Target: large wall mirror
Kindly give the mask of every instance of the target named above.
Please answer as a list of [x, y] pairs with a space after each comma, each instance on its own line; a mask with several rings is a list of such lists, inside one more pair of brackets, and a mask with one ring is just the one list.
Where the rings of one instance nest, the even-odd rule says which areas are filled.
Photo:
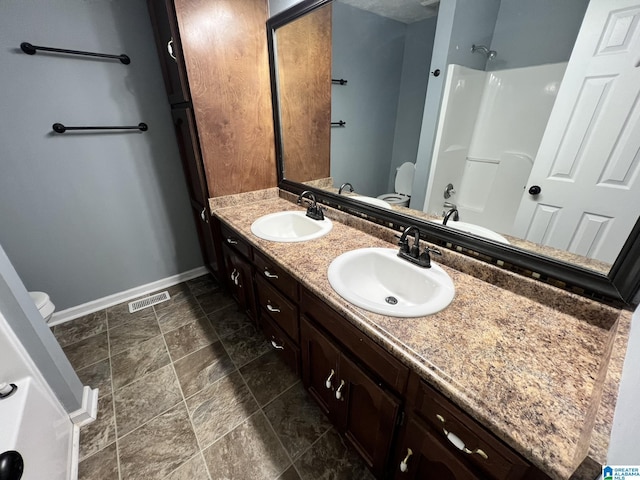
[[426, 0], [305, 0], [269, 20], [268, 27], [280, 187], [295, 193], [310, 188], [324, 201], [397, 228], [415, 223], [437, 241], [466, 249], [567, 284], [600, 297], [632, 303], [640, 285], [640, 49], [640, 3], [629, 0]]

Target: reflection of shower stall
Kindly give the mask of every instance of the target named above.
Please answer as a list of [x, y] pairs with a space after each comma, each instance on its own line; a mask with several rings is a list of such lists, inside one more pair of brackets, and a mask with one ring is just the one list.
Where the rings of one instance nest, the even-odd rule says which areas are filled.
[[[504, 234], [511, 234], [514, 220], [541, 140], [567, 63], [560, 63], [487, 72], [456, 65], [449, 66], [445, 85], [424, 211], [442, 216], [445, 202], [456, 204], [462, 221], [481, 225]], [[444, 194], [448, 184], [453, 184], [456, 193], [446, 199]]]

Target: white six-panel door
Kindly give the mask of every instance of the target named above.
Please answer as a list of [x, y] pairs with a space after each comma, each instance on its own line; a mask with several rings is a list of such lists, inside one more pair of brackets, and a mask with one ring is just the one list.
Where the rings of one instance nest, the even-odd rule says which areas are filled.
[[591, 0], [588, 8], [534, 164], [527, 188], [537, 185], [541, 188], [541, 194], [534, 196], [525, 191], [514, 225], [515, 235], [537, 243], [558, 248], [607, 262], [613, 263], [640, 214], [640, 181], [637, 176], [640, 166], [640, 0]]

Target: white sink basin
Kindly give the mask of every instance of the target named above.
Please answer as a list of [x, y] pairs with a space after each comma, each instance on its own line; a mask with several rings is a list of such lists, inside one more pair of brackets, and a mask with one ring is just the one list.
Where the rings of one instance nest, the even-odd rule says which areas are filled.
[[306, 216], [306, 212], [298, 211], [284, 211], [263, 216], [256, 220], [251, 226], [252, 233], [260, 238], [271, 241], [278, 242], [301, 242], [319, 238], [330, 232], [333, 226], [331, 220], [325, 218], [324, 220], [315, 220]]
[[384, 208], [390, 209], [391, 205], [387, 202], [381, 199], [372, 197], [356, 195], [354, 196], [350, 196], [349, 198], [365, 203]]
[[[458, 221], [449, 220], [446, 225], [446, 227], [450, 227], [454, 229], [458, 230], [502, 243], [509, 244], [511, 243], [503, 236], [498, 233], [484, 227], [474, 224]], [[442, 223], [441, 219], [438, 223]]]
[[442, 268], [432, 263], [430, 268], [422, 268], [398, 257], [398, 249], [374, 248], [366, 248], [350, 251], [337, 257], [330, 265], [328, 271], [328, 278], [332, 287], [341, 297], [359, 307], [372, 312], [395, 317], [419, 317], [435, 313], [447, 307], [454, 298], [455, 290], [452, 280]]

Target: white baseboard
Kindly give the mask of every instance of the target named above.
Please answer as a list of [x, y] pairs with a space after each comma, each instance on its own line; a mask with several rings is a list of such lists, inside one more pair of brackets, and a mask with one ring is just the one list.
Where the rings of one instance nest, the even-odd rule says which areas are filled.
[[54, 313], [48, 324], [50, 327], [64, 323], [69, 321], [101, 310], [154, 292], [206, 274], [209, 271], [203, 266], [169, 277], [95, 300]]
[[69, 414], [71, 420], [74, 425], [80, 427], [84, 426], [93, 422], [96, 420], [98, 411], [98, 404], [99, 388], [92, 389], [90, 386], [84, 386], [83, 390], [82, 407], [79, 409]]

